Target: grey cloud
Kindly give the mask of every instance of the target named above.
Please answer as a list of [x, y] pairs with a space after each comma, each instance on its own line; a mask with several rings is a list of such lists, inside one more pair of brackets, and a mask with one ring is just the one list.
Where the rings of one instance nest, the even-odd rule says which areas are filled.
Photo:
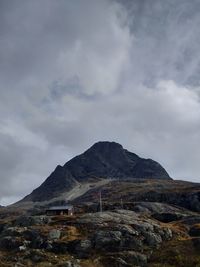
[[198, 76], [200, 63], [199, 50], [199, 45], [198, 47], [200, 32], [199, 26], [200, 20], [199, 15], [200, 9], [200, 5], [199, 1], [182, 1], [178, 0], [174, 1], [170, 0], [165, 1], [155, 0], [149, 1], [146, 0], [142, 1], [121, 1], [126, 4], [129, 14], [131, 30], [135, 37], [135, 41], [133, 47], [131, 59], [132, 65], [132, 71], [130, 75], [132, 75], [136, 81], [154, 85], [158, 79], [171, 79], [181, 84], [185, 84], [199, 86], [199, 80]]
[[25, 195], [41, 183], [58, 164], [63, 164], [71, 157], [80, 153], [98, 140], [111, 140], [119, 142], [125, 147], [144, 157], [154, 158], [164, 165], [172, 177], [199, 181], [199, 165], [200, 155], [198, 149], [200, 127], [199, 80], [200, 57], [199, 52], [199, 16], [200, 6], [199, 1], [173, 0], [125, 0], [121, 1], [97, 0], [58, 1], [48, 0], [39, 1], [27, 0], [9, 1], [1, 0], [0, 5], [0, 166], [0, 178], [3, 185], [0, 190], [0, 203], [10, 203]]
[[[96, 86], [102, 88], [101, 81], [98, 77], [102, 75], [105, 80], [105, 86], [111, 87], [115, 86], [117, 78], [112, 76], [106, 75], [106, 71], [114, 70], [117, 77], [120, 70], [119, 64], [126, 55], [126, 43], [129, 37], [128, 33], [119, 27], [115, 9], [120, 10], [114, 5], [104, 0], [100, 2], [91, 0], [74, 2], [70, 1], [27, 1], [21, 0], [18, 2], [14, 1], [13, 5], [9, 5], [3, 11], [2, 24], [5, 28], [1, 29], [2, 39], [0, 48], [2, 52], [0, 55], [1, 63], [0, 67], [2, 80], [5, 80], [6, 87], [11, 83], [10, 88], [13, 88], [13, 83], [21, 83], [21, 86], [28, 87], [45, 86], [55, 80], [60, 79], [70, 79], [77, 75], [84, 86], [84, 90], [94, 91]], [[94, 79], [90, 79], [91, 75], [93, 75]], [[86, 68], [82, 68], [82, 63]], [[12, 74], [12, 79], [9, 78]], [[97, 84], [96, 80], [100, 81]], [[94, 84], [91, 87], [90, 83]], [[102, 20], [102, 13], [104, 17]]]
[[[0, 157], [1, 183], [0, 198], [0, 202], [3, 204], [12, 202], [16, 201], [24, 196], [29, 192], [35, 187], [42, 183], [42, 177], [47, 177], [52, 170], [52, 166], [59, 164], [64, 164], [65, 161], [62, 159], [69, 159], [69, 154], [66, 149], [66, 147], [58, 146], [52, 151], [51, 147], [46, 146], [40, 138], [36, 136], [28, 140], [24, 140], [22, 135], [22, 139], [18, 136], [14, 136], [10, 133], [7, 132], [7, 134], [0, 134], [0, 148], [1, 152]], [[25, 136], [29, 134], [27, 130], [23, 129], [19, 132]], [[49, 156], [49, 160], [43, 160], [48, 158]]]

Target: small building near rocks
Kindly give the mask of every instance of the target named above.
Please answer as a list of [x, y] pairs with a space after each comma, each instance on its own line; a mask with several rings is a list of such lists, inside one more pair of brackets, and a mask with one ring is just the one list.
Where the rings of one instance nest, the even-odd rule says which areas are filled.
[[54, 216], [55, 215], [68, 215], [72, 216], [74, 212], [73, 206], [71, 205], [64, 205], [60, 206], [55, 206], [49, 207], [46, 211], [46, 215]]

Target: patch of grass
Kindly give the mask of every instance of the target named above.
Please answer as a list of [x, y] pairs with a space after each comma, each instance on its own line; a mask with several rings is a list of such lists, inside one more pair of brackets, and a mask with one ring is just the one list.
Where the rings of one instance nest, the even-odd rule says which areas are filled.
[[191, 238], [188, 238], [184, 239], [178, 239], [167, 242], [158, 250], [154, 252], [151, 258], [148, 266], [151, 267], [182, 267], [200, 267], [200, 256], [199, 251], [198, 251], [194, 248], [193, 243]]
[[67, 226], [69, 227], [66, 227], [64, 231], [62, 233], [63, 237], [60, 239], [65, 242], [70, 241], [76, 240], [77, 239], [81, 239], [82, 235], [78, 229], [76, 227], [72, 226]]
[[83, 267], [103, 267], [100, 263], [94, 260], [95, 261], [91, 260], [87, 259], [88, 260], [82, 260], [81, 265]]

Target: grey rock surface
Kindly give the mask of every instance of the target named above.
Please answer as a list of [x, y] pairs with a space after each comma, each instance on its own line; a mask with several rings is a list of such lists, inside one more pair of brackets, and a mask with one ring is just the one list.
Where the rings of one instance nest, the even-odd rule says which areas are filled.
[[61, 236], [61, 231], [57, 229], [54, 229], [50, 231], [48, 235], [48, 238], [51, 240], [59, 239]]
[[155, 247], [159, 247], [163, 240], [170, 240], [172, 237], [172, 232], [169, 228], [165, 227], [161, 227], [158, 223], [148, 218], [142, 218], [137, 214], [133, 211], [121, 210], [117, 210], [114, 212], [107, 211], [100, 213], [94, 213], [86, 214], [80, 217], [78, 221], [80, 224], [95, 225], [94, 229], [95, 233], [91, 239], [91, 240], [94, 245], [94, 249], [101, 251], [107, 251], [111, 252], [118, 251], [142, 251], [144, 246]]
[[78, 257], [79, 258], [85, 258], [89, 257], [90, 254], [91, 256], [92, 251], [91, 251], [93, 246], [92, 241], [88, 239], [84, 240], [82, 240], [78, 241], [74, 248], [74, 251]]
[[171, 213], [180, 212], [180, 208], [169, 205], [165, 203], [154, 202], [150, 202], [146, 201], [147, 202], [138, 202], [134, 205], [133, 210], [137, 212], [144, 212], [152, 214], [163, 213]]
[[120, 250], [120, 245], [122, 237], [122, 233], [119, 231], [103, 231], [101, 230], [97, 232], [94, 237], [95, 249], [99, 250], [110, 251], [117, 251], [119, 248]]

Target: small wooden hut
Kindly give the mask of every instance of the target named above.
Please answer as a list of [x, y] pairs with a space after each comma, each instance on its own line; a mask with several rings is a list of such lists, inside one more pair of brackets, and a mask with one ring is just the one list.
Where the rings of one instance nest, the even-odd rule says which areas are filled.
[[50, 207], [46, 210], [46, 214], [51, 216], [58, 215], [68, 215], [72, 216], [74, 212], [73, 211], [73, 206], [71, 205], [64, 205], [62, 206], [54, 206]]

